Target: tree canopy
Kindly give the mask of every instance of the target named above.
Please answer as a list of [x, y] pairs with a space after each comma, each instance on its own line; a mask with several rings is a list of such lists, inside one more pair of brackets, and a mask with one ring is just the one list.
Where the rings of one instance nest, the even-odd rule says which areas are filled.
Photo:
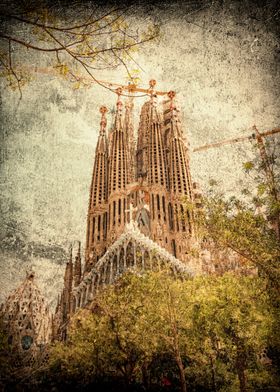
[[268, 301], [263, 280], [255, 277], [237, 277], [231, 274], [220, 277], [200, 277], [189, 280], [174, 279], [169, 273], [165, 272], [151, 272], [144, 275], [125, 274], [118, 283], [99, 292], [90, 308], [81, 310], [72, 319], [67, 343], [55, 343], [51, 351], [49, 372], [55, 381], [101, 386], [114, 384], [115, 388], [135, 390], [141, 386], [148, 390], [160, 390], [170, 386], [171, 390], [187, 391], [192, 390], [215, 391], [243, 391], [272, 383], [272, 376], [259, 360], [259, 355], [268, 342], [272, 317], [269, 312]]

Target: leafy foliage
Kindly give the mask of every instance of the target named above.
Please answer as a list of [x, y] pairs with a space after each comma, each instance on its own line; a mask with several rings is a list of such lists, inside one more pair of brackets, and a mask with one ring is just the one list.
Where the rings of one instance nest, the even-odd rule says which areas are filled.
[[[272, 318], [269, 312], [268, 300], [263, 280], [255, 277], [236, 277], [230, 274], [220, 277], [199, 277], [192, 280], [183, 280], [175, 279], [167, 272], [162, 272], [152, 272], [139, 276], [128, 274], [122, 277], [116, 286], [108, 287], [99, 293], [90, 309], [82, 309], [72, 320], [67, 343], [56, 343], [51, 350], [50, 368], [48, 379], [82, 385], [113, 385], [116, 391], [118, 384], [120, 389], [135, 390], [142, 385], [147, 390], [160, 390], [169, 386], [174, 391], [179, 390], [228, 391], [241, 389], [242, 382], [249, 386], [255, 385], [259, 388], [271, 381], [269, 373], [258, 360], [258, 354], [267, 344]], [[264, 376], [257, 377], [259, 370]]]
[[279, 207], [280, 193], [280, 177], [279, 147], [279, 143], [276, 138], [265, 142], [259, 138], [253, 146], [256, 150], [256, 156], [254, 160], [245, 163], [243, 167], [254, 187], [251, 191], [249, 185], [242, 190], [242, 198], [233, 197], [229, 199], [216, 188], [217, 183], [211, 182], [212, 189], [204, 200], [204, 208], [196, 211], [199, 234], [208, 240], [211, 238], [217, 246], [224, 248], [230, 248], [257, 267], [260, 275], [264, 280], [270, 303], [270, 311], [273, 315], [271, 327], [269, 349], [275, 368], [280, 369], [279, 356], [280, 350], [279, 331], [279, 294], [280, 262], [279, 223], [280, 211]]

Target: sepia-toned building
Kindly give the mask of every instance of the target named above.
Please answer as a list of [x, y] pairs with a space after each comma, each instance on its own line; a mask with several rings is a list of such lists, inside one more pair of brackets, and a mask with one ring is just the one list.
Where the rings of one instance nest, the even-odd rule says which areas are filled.
[[133, 119], [133, 103], [131, 97], [124, 103], [121, 99], [121, 91], [117, 91], [118, 97], [112, 126], [108, 130], [106, 115], [107, 109], [104, 105], [100, 109], [101, 117], [99, 134], [96, 149], [90, 190], [86, 232], [85, 257], [84, 267], [82, 272], [80, 243], [78, 247], [75, 262], [72, 261], [72, 251], [66, 267], [63, 292], [59, 298], [54, 321], [54, 336], [65, 338], [67, 322], [71, 313], [89, 303], [98, 289], [103, 285], [113, 283], [128, 267], [140, 270], [153, 269], [167, 263], [176, 272], [194, 275], [201, 272], [201, 263], [198, 257], [194, 258], [192, 254], [197, 245], [193, 205], [200, 203], [198, 186], [192, 183], [187, 145], [181, 119], [181, 114], [175, 100], [175, 93], [171, 90], [160, 103], [154, 89], [155, 81], [150, 81], [149, 100], [141, 108], [138, 130], [136, 134]]

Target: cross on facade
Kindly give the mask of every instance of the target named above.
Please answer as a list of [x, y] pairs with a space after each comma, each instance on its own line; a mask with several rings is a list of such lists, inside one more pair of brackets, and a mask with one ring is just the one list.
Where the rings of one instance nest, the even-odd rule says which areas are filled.
[[134, 208], [132, 203], [130, 203], [129, 208], [130, 209], [125, 210], [125, 212], [129, 212], [129, 222], [132, 222], [133, 220], [133, 212], [137, 210], [137, 208]]

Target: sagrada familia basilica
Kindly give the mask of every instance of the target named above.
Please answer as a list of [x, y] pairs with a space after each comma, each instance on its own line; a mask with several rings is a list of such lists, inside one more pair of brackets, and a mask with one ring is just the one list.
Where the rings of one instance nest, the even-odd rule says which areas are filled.
[[[1, 312], [12, 343], [23, 352], [31, 351], [33, 356], [40, 351], [38, 347], [46, 344], [52, 339], [66, 339], [67, 325], [71, 317], [78, 309], [91, 303], [96, 292], [105, 285], [112, 284], [128, 269], [140, 271], [160, 268], [167, 265], [177, 274], [187, 274], [191, 276], [206, 272], [215, 267], [211, 257], [199, 243], [196, 234], [196, 218], [193, 206], [201, 208], [201, 200], [198, 188], [192, 181], [190, 171], [188, 150], [179, 110], [175, 100], [175, 93], [171, 90], [160, 103], [154, 89], [155, 81], [150, 81], [149, 101], [142, 106], [137, 137], [135, 138], [134, 132], [132, 99], [128, 98], [125, 104], [121, 101], [122, 90], [117, 90], [118, 97], [113, 125], [108, 130], [106, 115], [107, 109], [104, 105], [100, 109], [101, 118], [99, 134], [96, 149], [89, 199], [84, 260], [82, 265], [80, 241], [73, 261], [72, 252], [66, 266], [63, 290], [59, 297], [55, 313], [51, 316], [48, 307], [34, 282], [34, 273], [29, 273], [23, 284], [9, 296]], [[236, 263], [236, 257], [230, 256], [227, 262]]]

